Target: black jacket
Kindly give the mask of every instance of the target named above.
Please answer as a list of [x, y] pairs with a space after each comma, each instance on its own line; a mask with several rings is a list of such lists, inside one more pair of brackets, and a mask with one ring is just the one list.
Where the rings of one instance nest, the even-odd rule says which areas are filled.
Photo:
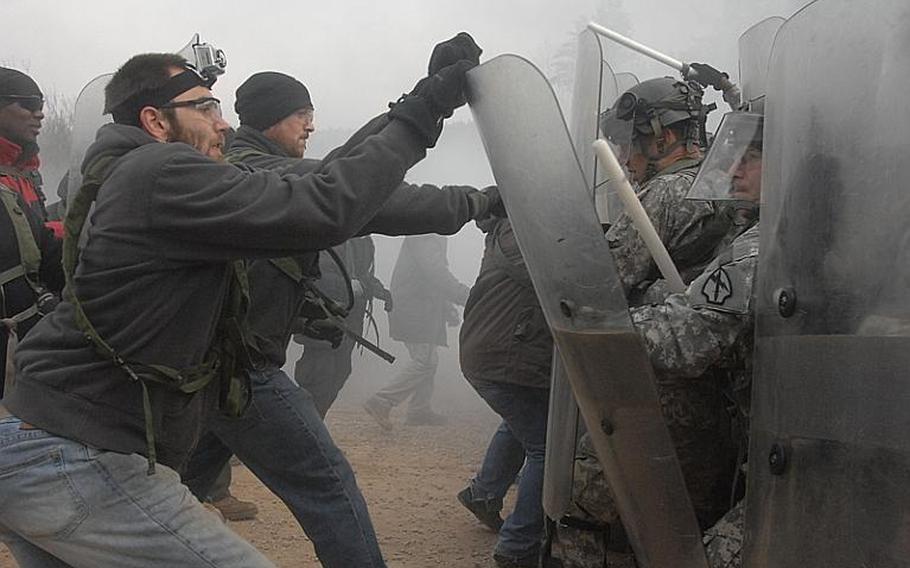
[[533, 288], [510, 223], [506, 218], [494, 222], [488, 229], [481, 269], [465, 306], [463, 323], [460, 334], [460, 361], [463, 374], [469, 381], [487, 381], [509, 383], [527, 387], [549, 388], [553, 349], [553, 340]]
[[[362, 230], [388, 196], [400, 185], [406, 171], [426, 154], [419, 138], [405, 124], [387, 119], [312, 175], [298, 176], [292, 166], [285, 175], [267, 171], [248, 172], [226, 163], [215, 162], [184, 143], [158, 143], [138, 127], [105, 125], [85, 157], [88, 163], [101, 153], [120, 156], [100, 189], [88, 236], [75, 277], [75, 288], [87, 314], [101, 336], [128, 360], [180, 369], [200, 364], [212, 341], [225, 294], [229, 262], [235, 259], [287, 256], [337, 245]], [[13, 414], [42, 429], [106, 450], [145, 455], [146, 447], [141, 390], [117, 365], [102, 359], [75, 324], [72, 305], [63, 301], [55, 312], [38, 323], [17, 351], [17, 389], [3, 402]], [[149, 386], [159, 462], [179, 469], [195, 443], [207, 412], [214, 410], [218, 386], [214, 383], [192, 396], [153, 384]]]
[[468, 287], [456, 279], [449, 270], [447, 259], [447, 239], [437, 235], [410, 236], [404, 240], [392, 276], [391, 285], [394, 307], [389, 317], [390, 336], [395, 340], [412, 343], [424, 343], [447, 346], [446, 320], [453, 304], [464, 305], [468, 297]]
[[[383, 207], [374, 209], [372, 218], [358, 231], [358, 235], [377, 233], [389, 235], [416, 234], [428, 232], [454, 233], [478, 214], [478, 208], [485, 204], [485, 198], [475, 188], [466, 186], [448, 186], [441, 188], [430, 185], [418, 186], [404, 183], [400, 185]], [[287, 347], [292, 333], [297, 329], [297, 309], [301, 304], [304, 289], [267, 260], [259, 259], [248, 264], [251, 298], [249, 322], [265, 361], [265, 367], [279, 368], [284, 365]], [[260, 132], [247, 126], [240, 126], [228, 151], [228, 157], [252, 167], [284, 171], [289, 168], [310, 169], [321, 162], [314, 160], [291, 158]], [[343, 304], [347, 302], [343, 281], [330, 260], [324, 257], [319, 261], [324, 278], [316, 283], [322, 290]], [[355, 264], [364, 271], [356, 270], [352, 277], [372, 282], [367, 276], [373, 273], [366, 268], [372, 263], [372, 247], [365, 248], [366, 242], [349, 241], [335, 248], [342, 251], [347, 247], [354, 247], [356, 254]], [[298, 263], [310, 268], [314, 259], [311, 255], [298, 256]], [[363, 314], [364, 300], [355, 306], [354, 312]], [[340, 154], [336, 149], [325, 160], [332, 160]], [[361, 323], [352, 321], [352, 325], [355, 329]]]

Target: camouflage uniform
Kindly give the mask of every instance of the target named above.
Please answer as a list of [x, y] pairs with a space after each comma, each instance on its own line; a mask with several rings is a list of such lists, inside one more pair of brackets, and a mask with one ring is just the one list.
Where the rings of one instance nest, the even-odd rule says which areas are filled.
[[[703, 267], [714, 257], [718, 241], [728, 232], [730, 220], [713, 202], [685, 199], [698, 171], [699, 161], [692, 159], [684, 159], [676, 162], [648, 181], [637, 194], [642, 205], [686, 283], [698, 275]], [[637, 305], [644, 290], [661, 277], [652, 255], [627, 214], [623, 213], [612, 226], [606, 236], [619, 274], [631, 305]]]
[[705, 532], [704, 543], [710, 568], [741, 568], [742, 564], [741, 556], [744, 532], [744, 501], [740, 502], [712, 527]]
[[[758, 249], [758, 224], [748, 227], [736, 226], [729, 234], [737, 236], [689, 286], [685, 293], [669, 295], [662, 303], [640, 306], [631, 310], [632, 319], [645, 341], [656, 375], [661, 406], [677, 451], [699, 522], [704, 529], [710, 526], [728, 506], [735, 460], [735, 446], [745, 438], [753, 330], [752, 293]], [[609, 563], [606, 551], [611, 548], [621, 550], [623, 544], [617, 529], [621, 528], [610, 491], [590, 441], [585, 437], [581, 442], [575, 465], [574, 509], [569, 515], [583, 520], [587, 527], [558, 525], [552, 551], [565, 568], [600, 568], [604, 566], [621, 566], [631, 555]], [[729, 551], [737, 549], [736, 531], [723, 522], [714, 527], [711, 547], [730, 556]], [[730, 415], [743, 416], [743, 420], [734, 420], [735, 431], [729, 421]]]

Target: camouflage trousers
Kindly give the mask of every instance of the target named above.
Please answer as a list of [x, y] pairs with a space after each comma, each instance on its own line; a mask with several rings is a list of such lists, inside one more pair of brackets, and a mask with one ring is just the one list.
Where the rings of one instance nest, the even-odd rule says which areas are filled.
[[741, 500], [711, 528], [705, 531], [704, 542], [710, 568], [742, 568], [741, 556], [744, 532], [744, 501]]

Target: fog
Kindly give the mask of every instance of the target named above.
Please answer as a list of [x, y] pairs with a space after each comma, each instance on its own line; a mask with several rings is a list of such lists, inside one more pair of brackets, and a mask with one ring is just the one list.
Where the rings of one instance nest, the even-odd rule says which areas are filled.
[[[707, 62], [737, 77], [736, 40], [745, 29], [769, 15], [789, 16], [805, 2], [800, 0], [670, 2], [666, 0], [461, 1], [451, 2], [409, 0], [313, 2], [285, 1], [191, 3], [163, 0], [151, 3], [120, 0], [65, 1], [0, 0], [0, 14], [5, 24], [0, 40], [0, 64], [27, 70], [46, 92], [74, 100], [83, 84], [99, 74], [113, 71], [132, 54], [151, 51], [177, 51], [196, 33], [228, 54], [228, 69], [214, 89], [233, 123], [233, 91], [248, 75], [261, 70], [277, 70], [296, 76], [309, 87], [316, 109], [316, 131], [308, 154], [318, 157], [412, 86], [424, 74], [432, 45], [462, 30], [469, 31], [484, 50], [483, 60], [502, 53], [519, 53], [537, 64], [553, 80], [561, 101], [569, 100], [575, 36], [587, 21], [594, 19], [678, 59]], [[410, 182], [483, 185], [494, 183], [468, 110], [462, 108], [449, 122], [438, 148], [408, 174]], [[448, 349], [442, 351], [439, 375], [440, 408], [459, 408], [458, 404], [481, 405], [459, 374], [457, 362], [457, 329], [451, 329]], [[468, 285], [475, 279], [482, 252], [482, 235], [472, 223], [449, 241], [449, 260], [453, 274]], [[368, 353], [359, 356], [355, 350], [355, 371], [346, 394], [356, 397], [380, 387], [397, 370]], [[620, 71], [632, 71], [642, 79], [675, 72], [617, 47], [614, 66]], [[388, 285], [400, 240], [377, 236], [377, 275]], [[387, 322], [380, 306], [375, 309], [383, 346], [402, 356], [404, 348], [387, 338]], [[56, 181], [48, 179], [48, 193], [52, 194]], [[715, 112], [711, 124], [716, 124], [721, 112]]]

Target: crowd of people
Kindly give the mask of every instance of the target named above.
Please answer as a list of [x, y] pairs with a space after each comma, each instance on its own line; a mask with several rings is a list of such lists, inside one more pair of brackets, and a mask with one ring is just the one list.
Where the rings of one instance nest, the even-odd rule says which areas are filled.
[[[466, 102], [467, 72], [480, 63], [481, 48], [463, 32], [433, 48], [425, 78], [323, 159], [304, 157], [315, 128], [315, 98], [299, 79], [277, 72], [254, 73], [236, 91], [237, 130], [223, 118], [212, 77], [179, 54], [136, 54], [118, 69], [105, 88], [105, 110], [112, 115], [84, 156], [81, 187], [70, 187], [64, 219], [50, 219], [42, 192], [37, 144], [44, 98], [38, 83], [21, 71], [0, 67], [0, 261], [0, 307], [4, 379], [0, 384], [0, 538], [22, 567], [274, 566], [269, 559], [229, 529], [205, 504], [232, 520], [256, 516], [256, 505], [238, 500], [229, 491], [232, 455], [287, 505], [327, 568], [384, 567], [386, 563], [354, 472], [323, 419], [351, 374], [351, 358], [378, 299], [389, 314], [389, 335], [406, 346], [409, 359], [397, 376], [367, 399], [362, 409], [384, 429], [394, 429], [390, 411], [407, 402], [405, 424], [444, 426], [446, 419], [431, 405], [440, 346], [447, 345], [447, 327], [459, 326], [460, 371], [500, 421], [475, 475], [452, 500], [498, 536], [491, 558], [498, 568], [635, 566], [635, 556], [592, 433], [581, 435], [569, 466], [574, 471], [569, 510], [562, 518], [548, 519], [542, 501], [555, 342], [498, 188], [407, 184], [405, 173], [434, 147], [448, 117]], [[610, 141], [686, 288], [672, 291], [629, 213], [620, 213], [604, 234], [636, 334], [650, 361], [661, 410], [712, 568], [740, 566], [750, 406], [764, 135], [761, 115], [739, 107], [722, 122], [709, 151], [704, 89], [730, 89], [728, 78], [704, 65], [689, 78], [649, 78], [625, 92], [599, 117], [600, 137]], [[446, 239], [472, 220], [485, 234], [480, 272], [470, 287], [449, 271]], [[372, 234], [405, 236], [388, 288], [376, 277]], [[291, 378], [283, 369], [292, 339], [305, 347]], [[504, 515], [504, 497], [517, 484], [514, 508]]]

